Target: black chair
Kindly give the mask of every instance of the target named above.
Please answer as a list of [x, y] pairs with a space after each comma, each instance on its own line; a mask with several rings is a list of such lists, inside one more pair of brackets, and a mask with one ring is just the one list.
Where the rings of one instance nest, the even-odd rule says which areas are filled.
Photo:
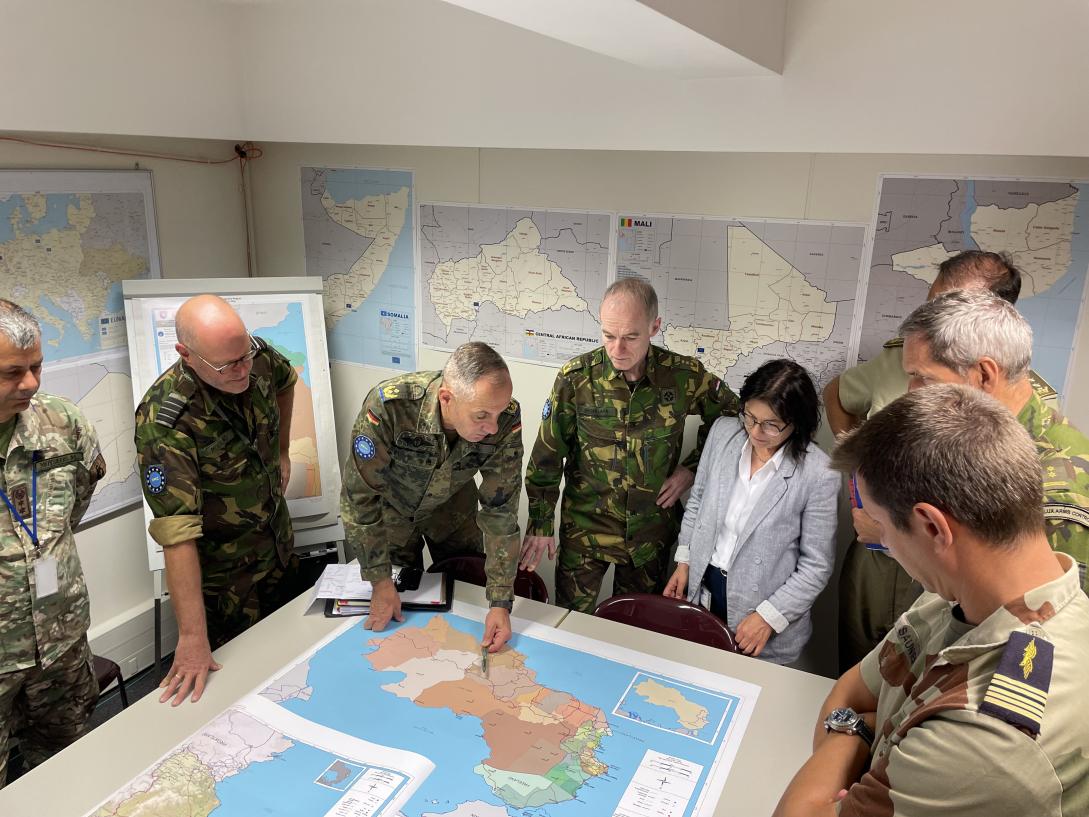
[[[486, 586], [485, 557], [480, 555], [466, 554], [447, 558], [433, 564], [428, 569], [428, 573], [450, 573], [454, 579], [482, 587]], [[549, 598], [547, 586], [538, 573], [519, 569], [513, 587], [514, 595], [546, 603]]]
[[737, 649], [734, 639], [724, 622], [705, 608], [694, 605], [686, 601], [655, 594], [635, 593], [614, 596], [600, 603], [594, 611], [594, 616], [626, 624], [643, 629], [736, 653]]
[[118, 685], [118, 689], [123, 709], [128, 706], [128, 702], [124, 679], [119, 666], [116, 662], [100, 656], [94, 655], [93, 660], [93, 668], [99, 686], [100, 694], [116, 679]]

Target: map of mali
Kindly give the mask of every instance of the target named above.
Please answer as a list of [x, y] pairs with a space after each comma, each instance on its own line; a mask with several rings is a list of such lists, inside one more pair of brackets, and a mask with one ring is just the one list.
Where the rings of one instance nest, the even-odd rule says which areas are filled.
[[437, 314], [448, 331], [455, 318], [474, 321], [479, 304], [486, 301], [493, 302], [505, 313], [521, 318], [530, 314], [566, 308], [582, 312], [588, 311], [586, 301], [577, 294], [576, 287], [562, 272], [561, 268], [540, 251], [542, 237], [534, 221], [529, 217], [520, 219], [501, 243], [481, 245], [481, 252], [475, 257], [443, 262], [436, 266], [429, 282], [430, 297]]
[[512, 649], [491, 656], [488, 678], [481, 674], [479, 642], [472, 636], [451, 627], [441, 616], [435, 616], [423, 627], [407, 627], [387, 637], [368, 642], [377, 648], [366, 656], [375, 671], [401, 671], [406, 677], [381, 689], [414, 702], [417, 706], [448, 709], [456, 714], [480, 718], [484, 739], [491, 753], [475, 770], [504, 802], [517, 808], [535, 808], [572, 799], [583, 784], [609, 770], [595, 755], [603, 737], [612, 733], [603, 712], [562, 691], [547, 688], [535, 682], [536, 673], [526, 667], [524, 654]]
[[321, 203], [326, 212], [334, 222], [359, 235], [372, 241], [348, 272], [331, 275], [325, 280], [325, 296], [327, 324], [330, 328], [364, 301], [376, 287], [389, 264], [395, 244], [405, 224], [410, 191], [407, 186], [393, 193], [366, 197], [360, 200], [354, 199], [338, 204], [327, 190], [322, 196]]
[[706, 707], [696, 704], [684, 697], [679, 690], [648, 678], [635, 686], [635, 692], [653, 704], [668, 708], [675, 712], [681, 726], [694, 733], [698, 733], [708, 723], [710, 715]]
[[800, 272], [744, 226], [732, 225], [728, 227], [728, 296], [729, 326], [725, 330], [707, 327], [668, 325], [664, 330], [667, 348], [687, 355], [698, 356], [711, 371], [722, 373], [736, 364], [740, 358], [763, 346], [780, 341], [788, 343], [825, 341], [831, 335], [835, 322], [837, 304], [828, 302], [823, 292], [810, 284]]

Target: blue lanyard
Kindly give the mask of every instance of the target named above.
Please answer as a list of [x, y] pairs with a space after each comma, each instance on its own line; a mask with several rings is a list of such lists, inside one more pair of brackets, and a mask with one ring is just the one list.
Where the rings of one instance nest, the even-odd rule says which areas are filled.
[[39, 545], [37, 534], [37, 493], [36, 489], [37, 481], [37, 469], [35, 463], [32, 467], [32, 528], [28, 526], [25, 519], [19, 512], [4, 491], [0, 489], [0, 498], [2, 498], [19, 524], [24, 530], [30, 538], [35, 547]]

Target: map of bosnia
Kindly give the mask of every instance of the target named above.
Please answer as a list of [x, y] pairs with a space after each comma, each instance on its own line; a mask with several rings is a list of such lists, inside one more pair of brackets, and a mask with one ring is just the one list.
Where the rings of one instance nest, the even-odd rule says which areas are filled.
[[41, 323], [44, 359], [43, 389], [74, 401], [96, 427], [107, 468], [84, 519], [89, 521], [140, 501], [132, 439], [134, 423], [124, 313], [119, 282], [126, 279], [159, 275], [150, 199], [150, 173], [127, 171], [0, 171], [0, 280], [5, 283], [1, 294], [30, 310]]
[[451, 709], [455, 714], [479, 717], [490, 756], [474, 769], [503, 801], [517, 808], [534, 808], [575, 798], [583, 783], [606, 772], [608, 767], [598, 760], [595, 753], [603, 738], [611, 733], [603, 711], [574, 699], [570, 694], [547, 688], [535, 682], [536, 673], [526, 667], [526, 657], [513, 648], [492, 657], [487, 678], [481, 673], [479, 639], [453, 629], [441, 617], [433, 617], [423, 628], [407, 628], [375, 643], [378, 648], [367, 656], [372, 667], [379, 671], [394, 669], [405, 674], [404, 680], [381, 687], [387, 692], [411, 700], [420, 707]]
[[415, 369], [415, 308], [413, 249], [414, 232], [411, 171], [358, 168], [302, 167], [301, 172], [302, 212], [307, 275], [319, 275], [325, 280], [324, 295], [330, 357], [336, 361], [408, 370]]
[[1089, 182], [1003, 178], [956, 178], [883, 176], [874, 224], [874, 242], [868, 265], [868, 287], [860, 335], [859, 358], [866, 361], [875, 355], [885, 341], [896, 335], [900, 322], [923, 301], [941, 262], [962, 251], [972, 249], [1007, 253], [1022, 272], [1022, 287], [1017, 307], [1034, 329], [1033, 368], [1060, 393], [1064, 392], [1089, 262]]
[[425, 204], [420, 207], [419, 255], [420, 291], [424, 295], [420, 337], [424, 344], [445, 351], [471, 339], [487, 342], [504, 355], [557, 366], [601, 343], [597, 314], [610, 270], [610, 214], [560, 211], [531, 211], [479, 205]]
[[864, 234], [864, 226], [815, 222], [783, 222], [641, 215], [618, 219], [618, 276], [640, 276], [655, 285], [663, 321], [660, 343], [673, 351], [697, 357], [736, 390], [748, 373], [769, 359], [788, 356], [807, 368], [820, 386], [842, 371], [846, 364]]

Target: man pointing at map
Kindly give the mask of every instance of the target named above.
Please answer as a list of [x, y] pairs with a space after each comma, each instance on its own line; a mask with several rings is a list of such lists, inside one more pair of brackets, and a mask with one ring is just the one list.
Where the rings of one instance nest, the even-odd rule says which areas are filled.
[[201, 697], [208, 672], [220, 668], [210, 653], [305, 590], [298, 559], [292, 552], [293, 531], [283, 490], [290, 472], [288, 454], [293, 394], [298, 375], [287, 359], [261, 339], [252, 337], [231, 305], [215, 295], [198, 295], [181, 305], [175, 317], [179, 360], [158, 378], [137, 408], [135, 438], [144, 497], [154, 516], [148, 532], [163, 547], [167, 580], [179, 629], [179, 640], [161, 700], [180, 704], [192, 689], [194, 702]]
[[[351, 453], [345, 466], [341, 513], [348, 543], [359, 560], [362, 578], [373, 583], [373, 597], [365, 627], [380, 632], [391, 620], [402, 621], [400, 598], [392, 580], [392, 566], [422, 568], [422, 547], [426, 539], [433, 562], [468, 553], [486, 553], [487, 596], [491, 608], [485, 622], [484, 645], [495, 653], [511, 638], [510, 620], [519, 544], [518, 515], [523, 454], [520, 407], [511, 397], [513, 387], [508, 368], [501, 356], [485, 343], [469, 342], [457, 348], [442, 371], [415, 372], [382, 382], [367, 395], [352, 431]], [[475, 478], [479, 472], [482, 481], [478, 489]]]

